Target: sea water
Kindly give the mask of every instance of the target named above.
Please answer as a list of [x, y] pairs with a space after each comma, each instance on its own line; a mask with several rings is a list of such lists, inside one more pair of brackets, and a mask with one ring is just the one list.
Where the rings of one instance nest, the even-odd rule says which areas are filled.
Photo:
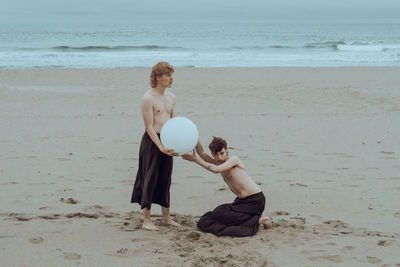
[[0, 68], [115, 68], [150, 67], [159, 61], [167, 61], [177, 67], [231, 67], [288, 66], [400, 66], [400, 23], [297, 23], [237, 22], [188, 22], [186, 23], [146, 23], [90, 25], [82, 24], [71, 25], [53, 24], [38, 24], [30, 25], [6, 24], [0, 25]]

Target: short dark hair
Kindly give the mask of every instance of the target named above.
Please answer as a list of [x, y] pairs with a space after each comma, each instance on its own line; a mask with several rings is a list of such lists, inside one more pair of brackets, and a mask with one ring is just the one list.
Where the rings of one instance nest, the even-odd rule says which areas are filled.
[[224, 148], [227, 149], [227, 142], [223, 139], [222, 138], [213, 136], [213, 139], [209, 145], [209, 148], [212, 153], [215, 154], [220, 151]]

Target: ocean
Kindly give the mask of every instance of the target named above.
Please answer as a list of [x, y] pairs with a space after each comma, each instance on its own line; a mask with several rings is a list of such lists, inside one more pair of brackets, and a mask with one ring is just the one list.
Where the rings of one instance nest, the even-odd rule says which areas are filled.
[[400, 66], [400, 23], [297, 23], [235, 22], [216, 23], [210, 22], [202, 23], [189, 22], [185, 23], [144, 23], [101, 25], [85, 24], [67, 25], [50, 24], [20, 25], [14, 24], [0, 25], [0, 68], [6, 69], [35, 68], [117, 68], [150, 67], [159, 61], [167, 61], [177, 67], [243, 67], [278, 66]]

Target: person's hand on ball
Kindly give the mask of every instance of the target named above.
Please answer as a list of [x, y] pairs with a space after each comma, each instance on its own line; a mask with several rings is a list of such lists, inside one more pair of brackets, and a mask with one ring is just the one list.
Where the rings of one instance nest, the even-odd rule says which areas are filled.
[[179, 153], [174, 151], [173, 149], [169, 149], [164, 147], [160, 149], [161, 152], [170, 156], [179, 156]]
[[182, 155], [182, 158], [189, 161], [196, 161], [197, 157], [194, 149], [192, 152], [193, 153], [189, 153]]

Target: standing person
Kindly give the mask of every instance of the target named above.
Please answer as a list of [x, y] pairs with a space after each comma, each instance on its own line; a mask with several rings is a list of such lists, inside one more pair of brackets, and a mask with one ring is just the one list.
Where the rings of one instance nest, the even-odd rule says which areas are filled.
[[176, 102], [176, 96], [170, 92], [166, 92], [166, 88], [171, 88], [173, 80], [172, 76], [174, 69], [168, 62], [160, 62], [153, 66], [150, 78], [151, 89], [144, 94], [141, 103], [141, 111], [146, 130], [141, 141], [139, 153], [139, 164], [136, 178], [131, 199], [131, 203], [139, 203], [143, 212], [144, 219], [142, 228], [154, 231], [160, 230], [151, 220], [150, 213], [152, 203], [160, 204], [162, 212], [162, 223], [166, 225], [181, 226], [170, 218], [170, 193], [171, 177], [173, 166], [173, 157], [179, 154], [173, 150], [163, 147], [160, 138], [160, 132], [164, 123], [175, 115], [174, 113]]

